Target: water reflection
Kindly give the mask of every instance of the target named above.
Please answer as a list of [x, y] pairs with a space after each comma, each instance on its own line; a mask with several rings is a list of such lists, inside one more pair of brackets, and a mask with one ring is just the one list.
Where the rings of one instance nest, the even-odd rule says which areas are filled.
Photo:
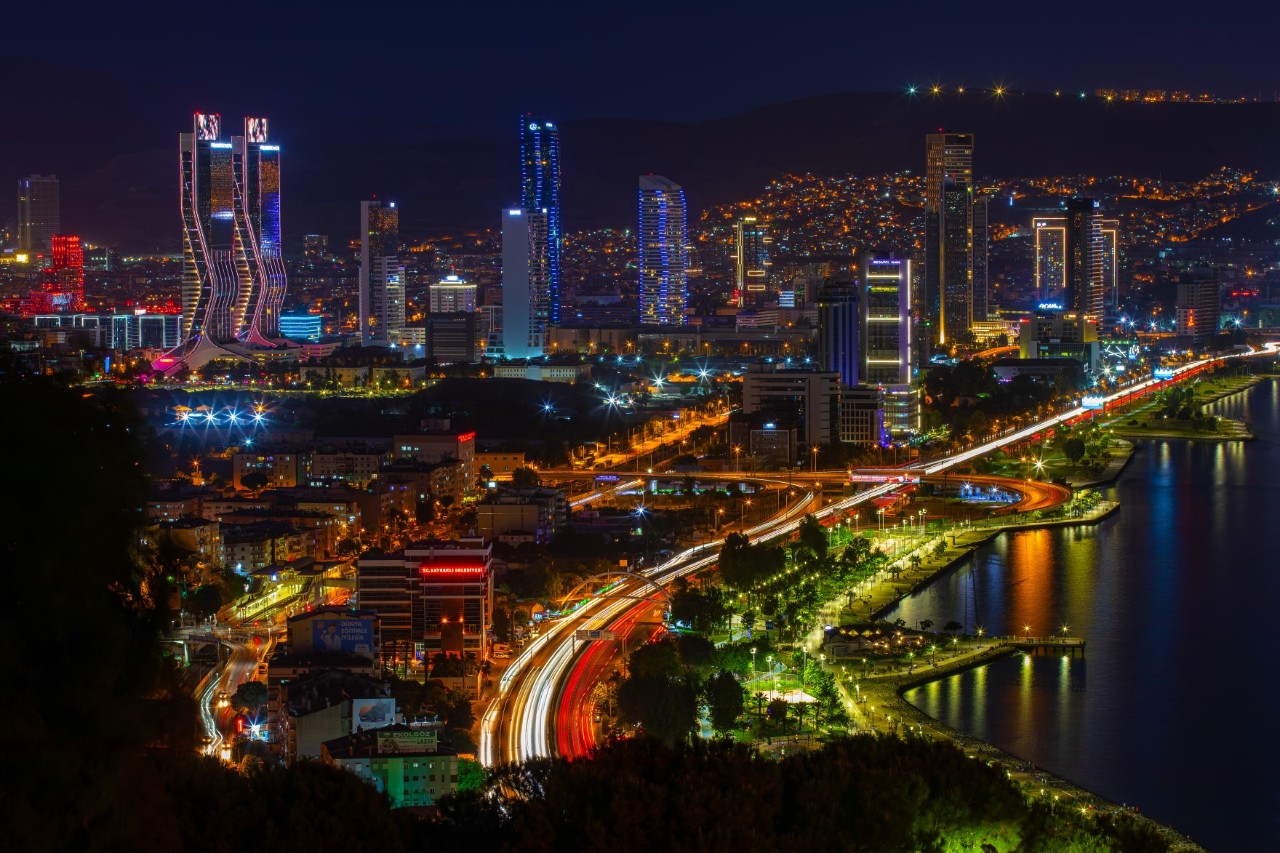
[[1280, 599], [1280, 581], [1271, 544], [1280, 509], [1280, 392], [1270, 379], [1247, 393], [1213, 404], [1214, 414], [1249, 419], [1258, 441], [1247, 443], [1144, 442], [1113, 493], [1122, 502], [1119, 514], [1098, 526], [1023, 532], [1004, 536], [976, 552], [966, 565], [901, 603], [888, 619], [961, 621], [969, 632], [981, 624], [991, 633], [1050, 633], [1064, 625], [1088, 640], [1086, 659], [1050, 655], [1005, 660], [911, 691], [907, 698], [932, 715], [1115, 800], [1138, 804], [1144, 811], [1181, 828], [1213, 851], [1280, 849], [1280, 739], [1247, 735], [1264, 730], [1280, 701], [1280, 688], [1265, 667], [1272, 647], [1270, 604]]

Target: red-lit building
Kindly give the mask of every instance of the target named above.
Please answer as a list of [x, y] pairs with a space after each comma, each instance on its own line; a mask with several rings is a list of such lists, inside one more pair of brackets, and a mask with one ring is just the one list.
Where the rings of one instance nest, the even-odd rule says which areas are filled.
[[430, 540], [414, 543], [398, 553], [368, 552], [358, 560], [357, 601], [362, 609], [376, 611], [380, 620], [384, 657], [420, 656], [427, 659], [440, 652], [461, 658], [472, 652], [481, 660], [489, 655], [493, 599], [492, 545], [482, 538], [465, 538], [451, 541]]
[[451, 459], [457, 460], [461, 465], [464, 494], [471, 495], [475, 488], [476, 472], [475, 453], [475, 432], [438, 432], [418, 435], [397, 435], [393, 437], [393, 461], [410, 459], [420, 463], [437, 463]]
[[53, 235], [51, 239], [50, 265], [42, 270], [40, 290], [31, 292], [24, 308], [24, 316], [34, 316], [38, 314], [79, 313], [85, 311], [84, 286], [84, 255], [79, 236], [70, 235]]

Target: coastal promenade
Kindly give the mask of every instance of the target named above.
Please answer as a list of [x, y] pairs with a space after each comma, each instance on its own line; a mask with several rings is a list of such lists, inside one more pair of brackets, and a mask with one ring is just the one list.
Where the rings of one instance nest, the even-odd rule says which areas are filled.
[[[907, 664], [869, 654], [863, 658], [828, 658], [823, 665], [835, 675], [856, 731], [950, 741], [975, 759], [1002, 766], [1028, 797], [1044, 797], [1060, 808], [1076, 808], [1084, 814], [1125, 812], [1156, 830], [1173, 851], [1203, 851], [1195, 842], [1167, 826], [1151, 820], [1122, 805], [1107, 800], [978, 739], [942, 724], [906, 701], [902, 694], [910, 689], [1014, 655], [1084, 653], [1087, 637], [976, 637], [963, 640], [942, 635], [929, 635], [940, 641], [932, 655], [920, 654]], [[975, 550], [1001, 533], [1099, 523], [1120, 509], [1115, 501], [1103, 501], [1076, 517], [1048, 519], [1032, 517], [1031, 513], [1013, 514], [959, 525], [927, 540], [895, 561], [900, 571], [882, 573], [883, 577], [865, 587], [849, 608], [834, 604], [823, 613], [830, 624], [886, 627], [876, 621], [902, 599], [966, 559]], [[1113, 481], [1127, 462], [1132, 448], [1114, 454], [1110, 465], [1092, 483]], [[822, 634], [820, 627], [805, 638], [805, 645], [815, 657], [821, 652]], [[920, 554], [920, 563], [911, 567], [910, 556]], [[946, 544], [940, 553], [934, 552], [938, 541]], [[920, 637], [919, 632], [903, 632]]]

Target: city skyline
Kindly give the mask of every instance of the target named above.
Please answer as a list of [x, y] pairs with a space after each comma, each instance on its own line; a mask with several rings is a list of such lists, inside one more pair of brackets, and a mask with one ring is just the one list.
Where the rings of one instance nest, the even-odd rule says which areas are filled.
[[12, 510], [0, 516], [10, 612], [0, 627], [13, 681], [2, 755], [24, 775], [0, 803], [15, 850], [223, 848], [251, 841], [286, 850], [674, 849], [1204, 851], [1279, 850], [1280, 748], [1228, 749], [1203, 726], [1205, 672], [1224, 680], [1235, 718], [1266, 719], [1280, 696], [1257, 672], [1273, 638], [1231, 591], [1280, 596], [1264, 532], [1280, 501], [1280, 154], [1280, 96], [1271, 43], [1280, 12], [1149, 1], [1107, 6], [708, 4], [385, 5], [344, 15], [296, 1], [146, 8], [71, 4], [13, 10], [0, 73], [11, 82], [0, 176], [14, 192], [0, 222], [0, 387], [6, 403]]

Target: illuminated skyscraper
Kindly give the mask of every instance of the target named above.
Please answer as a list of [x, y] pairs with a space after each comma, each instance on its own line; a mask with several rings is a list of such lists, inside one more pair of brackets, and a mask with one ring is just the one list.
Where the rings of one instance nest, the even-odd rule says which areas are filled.
[[47, 252], [51, 250], [53, 234], [60, 232], [60, 185], [56, 176], [33, 175], [18, 180], [18, 249], [23, 252]]
[[502, 274], [503, 308], [502, 313], [502, 345], [504, 357], [514, 359], [540, 357], [545, 349], [549, 309], [549, 289], [550, 267], [547, 236], [549, 215], [547, 211], [510, 209], [503, 212], [502, 232], [503, 269]]
[[1065, 272], [1066, 282], [1066, 309], [1097, 319], [1102, 318], [1105, 295], [1103, 280], [1103, 262], [1104, 246], [1101, 214], [1097, 200], [1086, 198], [1075, 198], [1068, 201], [1066, 208]]
[[734, 301], [741, 308], [749, 298], [748, 293], [762, 294], [767, 288], [770, 263], [769, 250], [773, 241], [768, 225], [761, 222], [755, 216], [744, 216], [735, 223], [736, 269]]
[[887, 386], [909, 385], [911, 377], [910, 261], [890, 253], [868, 253], [862, 261], [862, 307], [860, 377], [863, 383]]
[[440, 281], [429, 286], [429, 314], [475, 312], [477, 308], [477, 286], [473, 283], [469, 283], [456, 275], [447, 275]]
[[974, 195], [970, 210], [971, 257], [970, 265], [971, 275], [971, 321], [986, 321], [989, 316], [990, 307], [989, 272], [989, 251], [990, 243], [989, 220], [989, 210], [990, 194], [983, 192]]
[[180, 164], [184, 259], [182, 293], [184, 353], [166, 364], [187, 363], [194, 367], [217, 355], [233, 355], [225, 346], [239, 343], [274, 346], [286, 283], [281, 251], [280, 147], [267, 143], [267, 119], [246, 118], [244, 134], [222, 142], [220, 116], [212, 114], [195, 114], [193, 132], [180, 134]]
[[543, 211], [546, 215], [548, 322], [557, 326], [560, 321], [561, 252], [563, 235], [561, 223], [560, 194], [561, 185], [558, 130], [554, 123], [525, 114], [521, 120], [521, 144], [522, 178], [521, 208], [527, 211]]
[[[1035, 243], [1035, 279], [1038, 298], [1043, 302], [1059, 301], [1066, 307], [1068, 281], [1067, 270], [1068, 216], [1036, 216], [1032, 221]], [[1114, 305], [1118, 304], [1118, 258], [1117, 254], [1119, 219], [1099, 219], [1099, 229], [1101, 240], [1101, 267], [1100, 278], [1104, 299]]]
[[361, 201], [361, 261], [359, 277], [359, 302], [361, 346], [383, 346], [398, 345], [405, 325], [405, 267], [397, 260], [399, 211], [395, 203], [375, 199]]
[[817, 349], [819, 370], [839, 373], [841, 385], [856, 386], [859, 380], [859, 319], [858, 288], [853, 281], [831, 281], [821, 286], [817, 295], [818, 317]]
[[639, 247], [640, 323], [648, 325], [681, 325], [685, 323], [685, 310], [687, 303], [687, 276], [686, 263], [687, 229], [685, 197], [681, 187], [665, 177], [649, 175], [639, 178]]
[[974, 140], [973, 134], [938, 133], [926, 135], [926, 153], [925, 314], [932, 328], [932, 336], [938, 345], [945, 346], [967, 336], [973, 317], [972, 267], [973, 261], [972, 223], [973, 191], [972, 161]]
[[243, 315], [237, 335], [246, 343], [264, 346], [274, 346], [279, 335], [279, 319], [286, 292], [285, 270], [282, 255], [280, 147], [268, 142], [268, 122], [266, 118], [245, 118], [245, 135], [232, 138], [235, 187], [235, 209], [238, 251], [248, 271], [248, 283], [242, 286]]
[[73, 314], [85, 311], [84, 286], [84, 255], [79, 237], [70, 235], [51, 235], [48, 264], [41, 270], [41, 290], [31, 292], [22, 309], [24, 316], [33, 316], [41, 314]]

